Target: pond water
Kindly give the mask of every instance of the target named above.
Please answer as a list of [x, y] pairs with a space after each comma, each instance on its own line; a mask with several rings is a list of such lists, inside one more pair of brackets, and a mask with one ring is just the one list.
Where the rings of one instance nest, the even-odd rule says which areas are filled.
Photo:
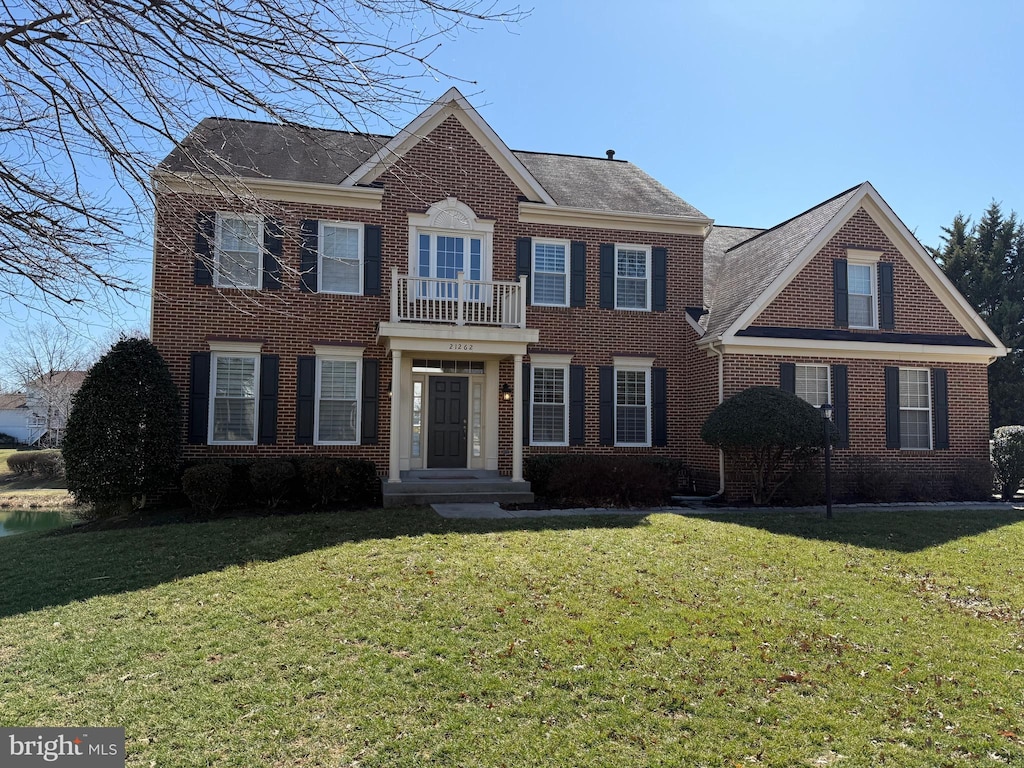
[[63, 512], [54, 510], [42, 511], [0, 511], [0, 537], [33, 531], [43, 531], [69, 525], [73, 522], [72, 518]]

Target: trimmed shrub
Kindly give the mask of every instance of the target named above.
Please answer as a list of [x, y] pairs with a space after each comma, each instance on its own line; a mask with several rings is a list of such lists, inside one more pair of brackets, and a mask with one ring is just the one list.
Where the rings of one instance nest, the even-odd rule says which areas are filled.
[[[824, 445], [825, 423], [818, 409], [795, 395], [769, 385], [749, 388], [727, 399], [713, 410], [701, 428], [701, 438], [707, 443], [723, 450], [738, 466], [748, 468], [753, 488], [752, 500], [755, 505], [769, 505], [775, 493], [790, 477], [799, 458]], [[838, 438], [838, 433], [832, 422], [827, 423], [830, 439], [834, 443]]]
[[380, 506], [380, 483], [375, 464], [371, 461], [359, 459], [327, 457], [314, 457], [297, 462], [304, 492], [314, 507], [342, 506], [351, 508]]
[[63, 472], [63, 462], [60, 451], [54, 450], [43, 450], [41, 451], [21, 451], [10, 456], [7, 460], [8, 467], [15, 475], [30, 476], [37, 474], [46, 478], [59, 478]]
[[179, 395], [165, 363], [152, 343], [148, 339], [122, 338], [92, 368], [74, 397], [63, 444], [68, 489], [79, 503], [91, 503], [93, 516], [99, 517], [128, 512], [143, 506], [146, 494], [166, 489], [178, 471], [181, 448], [181, 412]]
[[991, 501], [994, 488], [993, 467], [991, 462], [981, 459], [963, 459], [958, 462], [957, 468], [949, 477], [949, 499], [955, 501]]
[[839, 495], [846, 500], [852, 501], [882, 503], [898, 501], [902, 492], [903, 482], [900, 474], [887, 463], [875, 457], [856, 456], [850, 458], [846, 472], [842, 473]]
[[[798, 453], [794, 458], [793, 470], [787, 481], [782, 485], [777, 493], [777, 501], [785, 505], [798, 506], [808, 506], [823, 503], [825, 498], [824, 467], [818, 459], [817, 453], [813, 451], [809, 454], [802, 455]], [[833, 482], [836, 475], [833, 471]]]
[[992, 451], [992, 461], [996, 484], [1003, 500], [1011, 500], [1024, 482], [1024, 426], [1013, 425], [996, 428], [993, 434]]
[[297, 473], [294, 465], [289, 461], [282, 459], [257, 459], [249, 466], [248, 475], [254, 497], [256, 502], [270, 509], [276, 508], [290, 493], [293, 481]]
[[18, 440], [14, 437], [6, 433], [0, 432], [0, 445], [7, 445], [12, 446], [17, 444]]
[[557, 503], [579, 506], [647, 506], [667, 503], [678, 487], [683, 466], [680, 461], [669, 458], [621, 455], [543, 454], [526, 458], [524, 465], [524, 478], [530, 481], [533, 492], [538, 496]]
[[194, 509], [212, 516], [229, 496], [232, 484], [232, 469], [226, 465], [221, 463], [209, 463], [192, 466], [185, 470], [182, 476], [182, 489], [189, 500]]

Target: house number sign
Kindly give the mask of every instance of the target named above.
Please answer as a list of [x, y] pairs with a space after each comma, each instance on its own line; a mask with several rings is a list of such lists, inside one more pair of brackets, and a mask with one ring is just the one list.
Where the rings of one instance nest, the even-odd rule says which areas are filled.
[[472, 351], [474, 346], [473, 344], [454, 343], [450, 343], [449, 348], [450, 351]]

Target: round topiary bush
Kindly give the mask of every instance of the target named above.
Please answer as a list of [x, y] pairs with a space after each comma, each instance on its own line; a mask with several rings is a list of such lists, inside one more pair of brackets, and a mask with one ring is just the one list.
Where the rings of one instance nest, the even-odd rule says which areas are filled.
[[[747, 389], [725, 400], [711, 412], [701, 429], [701, 438], [706, 442], [721, 449], [740, 464], [749, 467], [753, 486], [752, 501], [758, 505], [769, 504], [775, 492], [792, 475], [795, 455], [806, 455], [808, 450], [824, 446], [823, 419], [818, 409], [795, 395], [774, 387], [760, 386]], [[834, 445], [839, 436], [836, 428], [829, 422], [830, 439]]]
[[190, 467], [184, 471], [182, 478], [182, 490], [188, 498], [194, 509], [211, 516], [220, 508], [228, 497], [232, 482], [232, 469], [225, 464], [213, 462]]
[[149, 339], [122, 338], [92, 367], [74, 398], [63, 444], [63, 454], [68, 488], [78, 502], [92, 504], [92, 515], [99, 517], [129, 512], [142, 506], [146, 495], [164, 489], [174, 483], [181, 455], [181, 409], [179, 395], [164, 361]]
[[1024, 426], [1018, 425], [998, 427], [993, 433], [992, 452], [992, 461], [996, 482], [1003, 500], [1011, 500], [1024, 482]]

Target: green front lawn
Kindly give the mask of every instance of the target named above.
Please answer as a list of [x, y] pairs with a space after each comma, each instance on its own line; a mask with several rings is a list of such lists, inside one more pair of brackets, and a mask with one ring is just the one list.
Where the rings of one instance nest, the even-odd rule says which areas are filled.
[[891, 766], [1002, 765], [1024, 763], [1024, 514], [1013, 512], [842, 513], [831, 523], [803, 513], [777, 516], [559, 518], [546, 520], [444, 521], [425, 509], [257, 518], [101, 532], [0, 538], [0, 724], [125, 726], [129, 766]]

